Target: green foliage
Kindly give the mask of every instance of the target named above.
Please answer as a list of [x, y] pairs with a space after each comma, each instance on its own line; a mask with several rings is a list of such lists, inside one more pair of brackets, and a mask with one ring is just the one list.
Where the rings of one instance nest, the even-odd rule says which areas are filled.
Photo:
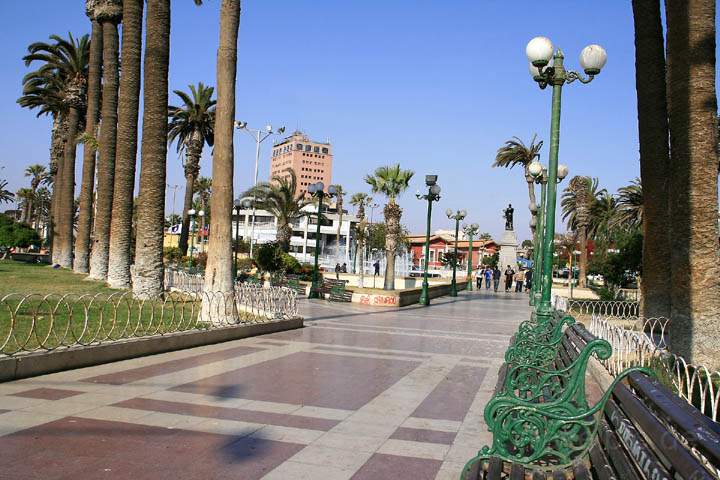
[[458, 261], [458, 257], [454, 251], [450, 251], [441, 253], [440, 258], [442, 265], [448, 267], [453, 268], [451, 267], [456, 266], [460, 263]]
[[514, 137], [510, 140], [506, 141], [504, 145], [498, 150], [492, 167], [507, 167], [512, 168], [517, 165], [521, 165], [525, 169], [535, 158], [539, 157], [539, 153], [544, 141], [536, 142], [538, 135], [534, 135], [529, 145], [525, 145], [523, 141], [518, 137]]
[[165, 260], [169, 263], [178, 263], [182, 258], [181, 250], [177, 247], [165, 247], [163, 250], [163, 256]]
[[300, 272], [301, 266], [298, 260], [290, 254], [285, 252], [281, 252], [281, 261], [282, 269], [287, 273], [295, 274]]
[[[386, 225], [384, 222], [379, 222], [368, 225], [367, 245], [371, 250], [376, 249], [379, 251], [384, 251], [385, 247], [385, 242], [387, 234]], [[398, 251], [408, 250], [410, 248], [409, 231], [403, 226], [400, 227], [400, 236], [398, 239]]]
[[206, 143], [212, 147], [214, 143], [214, 129], [216, 100], [212, 99], [214, 87], [205, 86], [201, 81], [197, 86], [189, 85], [191, 96], [180, 90], [173, 91], [183, 101], [184, 105], [180, 107], [174, 106], [168, 106], [168, 116], [169, 120], [168, 131], [168, 142], [177, 141], [177, 152], [184, 152], [192, 141], [199, 138], [202, 142], [200, 146]]
[[0, 214], [0, 248], [4, 249], [13, 247], [26, 248], [32, 245], [40, 245], [41, 240], [36, 231], [27, 225], [22, 223], [17, 222], [5, 215]]
[[499, 253], [497, 252], [491, 256], [487, 256], [483, 258], [483, 264], [494, 268], [498, 265], [499, 261]]
[[244, 258], [238, 258], [237, 263], [238, 272], [239, 271], [250, 270], [253, 266], [255, 262], [252, 258], [246, 257], [242, 257]]
[[410, 181], [414, 174], [412, 170], [401, 170], [399, 163], [391, 166], [378, 167], [372, 175], [366, 175], [365, 180], [371, 187], [373, 193], [379, 193], [384, 195], [392, 202], [405, 190], [408, 188]]
[[642, 268], [642, 234], [636, 231], [619, 233], [612, 253], [606, 251], [608, 249], [598, 250], [590, 262], [589, 269], [590, 273], [598, 273], [603, 275], [606, 283], [613, 289], [616, 287], [624, 287], [632, 282], [634, 274], [641, 274]]
[[281, 269], [283, 265], [282, 260], [282, 250], [280, 246], [277, 242], [267, 242], [256, 247], [255, 255], [254, 259], [260, 269], [263, 271], [275, 272]]

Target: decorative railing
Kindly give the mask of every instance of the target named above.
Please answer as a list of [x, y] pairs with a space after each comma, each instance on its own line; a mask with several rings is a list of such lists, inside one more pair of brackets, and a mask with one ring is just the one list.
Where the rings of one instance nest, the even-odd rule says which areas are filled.
[[555, 295], [553, 298], [553, 306], [560, 311], [569, 313], [576, 317], [589, 317], [596, 315], [619, 318], [635, 318], [639, 316], [639, 303], [634, 301], [629, 301], [617, 300], [611, 301], [571, 299], [563, 296]]
[[[605, 339], [612, 345], [613, 355], [602, 362], [610, 373], [614, 375], [626, 368], [636, 366], [645, 366], [655, 371], [659, 380], [672, 389], [675, 393], [714, 421], [718, 421], [720, 409], [720, 372], [709, 369], [703, 365], [697, 365], [687, 362], [683, 357], [670, 352], [665, 338], [669, 322], [667, 318], [636, 319], [633, 330], [614, 323], [616, 320], [611, 317], [604, 318], [600, 315], [593, 315], [589, 329], [595, 336]], [[623, 319], [623, 323], [627, 323], [627, 319]]]
[[292, 290], [282, 287], [263, 288], [257, 285], [236, 285], [234, 293], [202, 292], [195, 275], [171, 273], [165, 276], [173, 282], [177, 290], [167, 293], [160, 299], [142, 300], [133, 297], [132, 292], [125, 291], [109, 294], [10, 294], [0, 297], [0, 355], [9, 356], [25, 352], [50, 351], [60, 348], [94, 345], [130, 339], [197, 330], [207, 330], [247, 324], [264, 323], [298, 316], [297, 294]]

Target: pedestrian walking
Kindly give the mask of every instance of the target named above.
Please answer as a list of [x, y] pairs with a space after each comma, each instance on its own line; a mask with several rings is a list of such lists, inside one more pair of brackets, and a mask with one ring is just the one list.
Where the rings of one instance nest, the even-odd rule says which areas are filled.
[[377, 259], [373, 265], [374, 269], [374, 276], [379, 276], [380, 274], [380, 263]]
[[523, 287], [525, 279], [525, 274], [523, 270], [522, 269], [518, 269], [518, 270], [514, 276], [515, 284], [515, 291], [518, 292], [522, 292]]
[[345, 263], [343, 263], [341, 267], [341, 273], [347, 273], [347, 264]]
[[480, 265], [478, 265], [476, 272], [476, 288], [481, 290], [482, 286], [482, 282], [484, 277], [485, 271], [485, 267]]
[[491, 281], [492, 277], [492, 270], [488, 268], [485, 271], [485, 280], [486, 290], [489, 290], [490, 288]]
[[507, 267], [504, 273], [505, 275], [505, 292], [509, 292], [512, 287], [515, 272], [510, 265], [507, 265]]
[[532, 289], [533, 275], [533, 269], [531, 268], [526, 271], [525, 276], [525, 287], [528, 292]]
[[335, 270], [336, 276], [336, 280], [339, 280], [339, 275], [341, 271], [341, 267], [339, 263], [336, 263]]
[[501, 270], [496, 266], [495, 266], [492, 271], [493, 271], [493, 278], [494, 292], [497, 292], [498, 290], [502, 274]]

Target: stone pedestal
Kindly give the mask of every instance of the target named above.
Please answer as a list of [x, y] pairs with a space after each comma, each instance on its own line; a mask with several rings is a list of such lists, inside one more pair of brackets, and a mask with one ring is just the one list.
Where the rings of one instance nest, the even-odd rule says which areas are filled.
[[502, 272], [506, 269], [508, 265], [511, 265], [513, 269], [517, 270], [517, 251], [518, 243], [516, 235], [513, 230], [505, 230], [499, 242], [500, 247], [498, 267]]

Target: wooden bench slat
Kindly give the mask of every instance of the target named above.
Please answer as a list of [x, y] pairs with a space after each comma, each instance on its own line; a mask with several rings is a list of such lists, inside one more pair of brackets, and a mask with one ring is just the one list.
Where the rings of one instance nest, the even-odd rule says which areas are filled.
[[645, 402], [658, 409], [664, 419], [670, 421], [684, 438], [710, 461], [720, 466], [720, 435], [718, 431], [720, 424], [712, 421], [695, 408], [689, 408], [686, 402], [675, 395], [658, 381], [643, 375], [631, 374], [629, 378], [629, 383]]
[[502, 462], [501, 458], [495, 457], [491, 457], [490, 459], [486, 478], [489, 480], [500, 480], [503, 471]]
[[512, 464], [511, 469], [510, 476], [510, 480], [524, 480], [524, 474], [525, 470], [524, 467], [518, 464]]
[[[621, 384], [614, 389], [614, 397], [619, 401], [619, 405], [625, 414], [639, 430], [643, 432], [645, 437], [650, 439], [654, 442], [653, 449], [657, 452], [662, 452], [678, 473], [684, 478], [692, 478], [693, 480], [708, 479], [712, 478], [697, 458], [690, 453], [685, 446], [681, 444], [677, 438], [668, 431], [666, 426], [662, 424], [642, 402], [625, 386]], [[609, 409], [609, 417], [617, 430], [620, 416], [619, 412]], [[625, 445], [632, 451], [633, 445]], [[632, 433], [632, 429], [627, 427], [626, 431]], [[624, 439], [622, 433], [619, 438]], [[643, 437], [638, 436], [641, 442]], [[611, 407], [615, 405], [607, 405]]]
[[618, 478], [622, 478], [626, 480], [622, 477], [616, 477], [608, 459], [604, 452], [597, 443], [590, 449], [589, 455], [591, 460], [591, 464], [594, 474], [593, 476], [599, 480], [618, 480]]
[[590, 480], [591, 478], [590, 474], [587, 468], [584, 464], [578, 464], [573, 467], [573, 473], [576, 480]]

